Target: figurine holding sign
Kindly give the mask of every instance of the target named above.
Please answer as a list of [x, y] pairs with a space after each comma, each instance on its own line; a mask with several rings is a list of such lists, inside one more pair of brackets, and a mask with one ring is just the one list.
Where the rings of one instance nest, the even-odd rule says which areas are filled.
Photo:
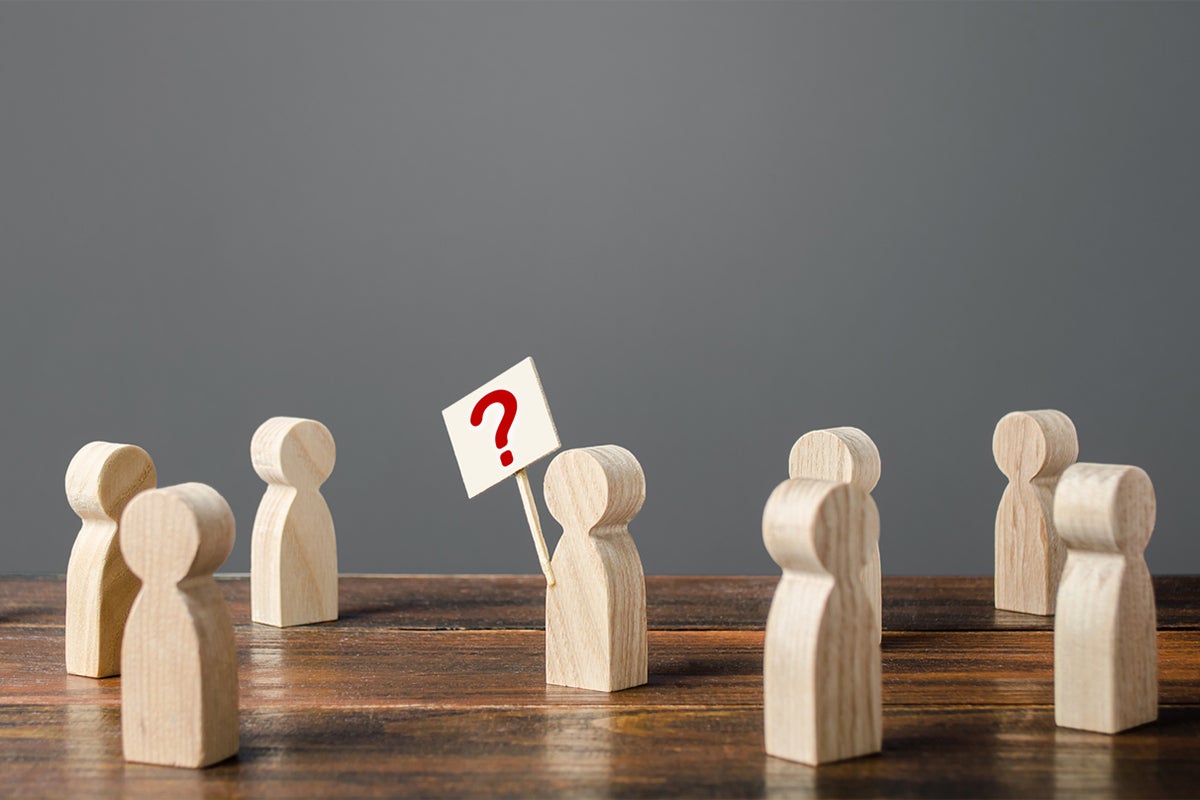
[[[548, 557], [537, 510], [525, 467], [561, 446], [532, 358], [526, 359], [442, 412], [468, 495], [472, 497], [510, 476], [516, 477], [548, 587], [546, 598], [546, 681], [550, 684], [612, 692], [644, 684], [647, 680], [647, 627], [644, 577], [640, 558], [627, 527], [645, 500], [645, 479], [640, 465], [629, 450], [611, 445], [564, 451], [550, 464], [545, 481], [545, 497], [551, 513], [564, 527], [552, 563]], [[565, 582], [556, 586], [554, 565], [558, 566]]]

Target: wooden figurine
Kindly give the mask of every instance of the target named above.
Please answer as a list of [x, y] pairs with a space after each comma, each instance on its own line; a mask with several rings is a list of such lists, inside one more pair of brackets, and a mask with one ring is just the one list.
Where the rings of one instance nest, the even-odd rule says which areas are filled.
[[215, 490], [203, 484], [190, 483], [142, 492], [129, 503], [122, 517], [121, 549], [129, 566], [143, 583], [129, 616], [122, 654], [122, 731], [125, 760], [182, 767], [202, 767], [226, 759], [239, 751], [237, 655], [231, 618], [212, 572], [228, 557], [235, 539], [234, 517], [227, 503]]
[[767, 754], [812, 765], [880, 752], [882, 736], [881, 659], [870, 595], [861, 578], [874, 544], [871, 538], [879, 525], [877, 508], [869, 494], [856, 484], [807, 479], [789, 479], [778, 486], [767, 501], [763, 518], [763, 538], [769, 554], [783, 570], [768, 616], [764, 652], [764, 729]]
[[1143, 555], [1155, 525], [1156, 499], [1152, 483], [1144, 470], [1131, 466], [1079, 463], [1068, 468], [1060, 479], [1054, 505], [1054, 522], [1068, 552], [1058, 593], [1054, 635], [1055, 721], [1060, 726], [1112, 734], [1157, 719], [1156, 609], [1151, 577]]
[[252, 533], [251, 556], [251, 606], [253, 622], [285, 627], [335, 620], [338, 616], [338, 572], [336, 539], [332, 517], [319, 488], [333, 470], [335, 459], [335, 441], [326, 426], [314, 420], [277, 416], [264, 422], [253, 435], [251, 452], [254, 469], [268, 485], [257, 512]]
[[[873, 440], [863, 431], [853, 426], [809, 431], [795, 442], [789, 454], [789, 477], [852, 483], [870, 494], [878, 483], [881, 473], [881, 464], [879, 452]], [[878, 641], [882, 639], [881, 561], [878, 543], [879, 531], [875, 530], [868, 538], [876, 543], [871, 547], [863, 574], [863, 582], [869, 594], [875, 616]]]
[[67, 594], [65, 621], [66, 671], [71, 674], [99, 678], [120, 675], [121, 642], [128, 614], [140, 584], [137, 578], [128, 568], [120, 552], [118, 520], [127, 503], [138, 493], [156, 485], [156, 470], [150, 456], [140, 447], [96, 441], [85, 445], [71, 460], [64, 480], [69, 506], [81, 518], [82, 524], [71, 551], [66, 580]]
[[996, 426], [993, 438], [993, 451], [996, 463], [1010, 481], [999, 504], [995, 525], [995, 608], [1037, 615], [1053, 615], [1065, 552], [1056, 532], [1053, 517], [1054, 493], [1061, 473], [1078, 458], [1078, 442], [1075, 428], [1069, 417], [1057, 410], [1010, 412]]
[[546, 590], [546, 682], [551, 684], [611, 692], [647, 683], [647, 626], [644, 576], [639, 555], [627, 526], [645, 503], [644, 473], [634, 455], [622, 447], [609, 445], [564, 451], [549, 464], [545, 479], [545, 499], [551, 515], [563, 525], [563, 533], [551, 560], [557, 583]]

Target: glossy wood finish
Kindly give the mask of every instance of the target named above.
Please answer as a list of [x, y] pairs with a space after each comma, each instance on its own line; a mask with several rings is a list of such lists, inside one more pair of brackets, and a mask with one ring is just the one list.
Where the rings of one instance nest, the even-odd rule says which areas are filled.
[[[544, 579], [535, 575], [505, 576], [341, 576], [339, 628], [472, 629], [541, 629], [544, 623]], [[998, 611], [991, 602], [992, 580], [988, 577], [937, 576], [929, 577], [883, 577], [885, 631], [1054, 630], [1053, 618]], [[646, 576], [648, 625], [651, 630], [762, 630], [779, 576]], [[61, 578], [50, 576], [0, 576], [0, 623], [62, 626], [64, 599]], [[1154, 576], [1159, 630], [1200, 629], [1200, 601], [1196, 576]], [[217, 576], [236, 623], [249, 618], [249, 584], [245, 577]]]
[[1114, 737], [1054, 728], [1051, 620], [993, 611], [991, 581], [972, 578], [884, 578], [884, 753], [815, 769], [767, 757], [762, 751], [762, 627], [776, 578], [647, 578], [649, 614], [649, 685], [610, 695], [543, 684], [543, 577], [342, 577], [339, 622], [289, 629], [250, 625], [246, 579], [220, 580], [235, 622], [240, 662], [242, 747], [237, 760], [199, 771], [124, 764], [120, 753], [119, 678], [96, 680], [63, 674], [61, 661], [64, 585], [61, 578], [0, 578], [0, 779], [8, 791], [35, 796], [515, 796], [667, 796], [774, 797], [914, 795], [940, 797], [1194, 796], [1200, 781], [1200, 577], [1158, 577], [1160, 718], [1154, 723]]

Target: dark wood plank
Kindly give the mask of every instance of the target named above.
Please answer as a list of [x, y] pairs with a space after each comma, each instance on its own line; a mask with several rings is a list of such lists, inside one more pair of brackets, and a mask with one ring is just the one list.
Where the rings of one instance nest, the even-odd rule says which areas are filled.
[[[254, 625], [237, 627], [242, 707], [392, 707], [412, 705], [546, 707], [560, 705], [699, 707], [719, 705], [762, 705], [762, 631], [654, 631], [649, 635], [650, 684], [611, 695], [544, 685], [543, 633], [535, 631], [465, 631], [347, 630], [327, 625], [280, 630]], [[1047, 705], [1053, 702], [1053, 641], [1051, 632], [992, 632], [886, 632], [883, 651], [884, 703], [891, 705]], [[64, 674], [62, 667], [62, 633], [51, 628], [0, 628], [0, 675], [6, 676], [0, 699], [5, 704], [51, 704], [67, 702], [118, 704], [120, 678], [97, 681]], [[1167, 631], [1159, 633], [1160, 697], [1163, 703], [1200, 704], [1200, 631]]]
[[345, 577], [341, 583], [345, 618], [337, 623], [284, 630], [248, 624], [245, 579], [222, 581], [238, 624], [243, 744], [238, 759], [201, 772], [124, 764], [119, 751], [119, 678], [97, 681], [63, 674], [62, 578], [0, 580], [0, 793], [36, 796], [364, 796], [862, 797], [1195, 796], [1200, 776], [1200, 633], [1194, 613], [1200, 578], [1157, 579], [1163, 630], [1159, 635], [1161, 717], [1158, 722], [1116, 737], [1055, 729], [1052, 710], [1052, 621], [994, 612], [989, 579], [885, 579], [891, 629], [884, 636], [885, 745], [881, 756], [813, 769], [768, 758], [762, 753], [762, 626], [775, 578], [651, 578], [650, 685], [611, 695], [544, 685], [540, 577]]
[[[544, 584], [541, 576], [343, 576], [340, 583], [341, 628], [402, 628], [415, 630], [492, 629], [538, 629], [544, 627]], [[991, 577], [884, 577], [884, 626], [886, 630], [975, 631], [1002, 630], [1053, 630], [1053, 618], [998, 611], [993, 608]], [[651, 576], [647, 577], [648, 623], [653, 630], [750, 630], [763, 629], [777, 577], [697, 577]], [[0, 577], [0, 624], [62, 626], [65, 590], [62, 577]], [[1159, 576], [1154, 579], [1160, 630], [1200, 630], [1200, 576]], [[249, 620], [248, 582], [245, 578], [221, 579], [235, 622]]]
[[[885, 629], [905, 631], [1010, 630], [1054, 630], [1054, 618], [996, 610], [993, 604], [993, 581], [992, 577], [883, 577]], [[1153, 577], [1159, 630], [1200, 630], [1200, 576], [1166, 575]]]
[[[341, 576], [339, 590], [340, 628], [392, 628], [444, 630], [471, 629], [544, 629], [545, 580], [540, 576], [480, 575], [476, 576]], [[649, 626], [658, 629], [750, 629], [763, 627], [777, 578], [755, 577], [745, 578], [650, 576], [647, 580]], [[65, 609], [65, 583], [61, 576], [38, 577], [0, 577], [0, 625], [7, 624], [62, 626]], [[249, 621], [249, 582], [245, 577], [219, 578], [234, 621]]]
[[93, 797], [565, 797], [927, 797], [1194, 797], [1200, 782], [1200, 706], [1168, 707], [1157, 723], [1116, 737], [1055, 729], [1051, 710], [1012, 708], [887, 708], [884, 718], [884, 750], [880, 755], [814, 769], [768, 757], [763, 754], [761, 712], [755, 708], [665, 709], [576, 707], [495, 709], [486, 714], [463, 708], [337, 709], [253, 709], [242, 713], [242, 748], [237, 759], [200, 771], [125, 764], [121, 759], [118, 709], [82, 705], [0, 707], [0, 774], [7, 787], [27, 787], [36, 796]]

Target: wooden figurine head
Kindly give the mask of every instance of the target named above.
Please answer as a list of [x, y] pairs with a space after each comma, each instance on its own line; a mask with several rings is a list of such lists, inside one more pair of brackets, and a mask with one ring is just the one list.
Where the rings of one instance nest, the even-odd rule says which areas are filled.
[[852, 483], [869, 493], [877, 485], [881, 472], [881, 464], [879, 452], [873, 440], [863, 431], [853, 426], [810, 431], [799, 438], [792, 447], [789, 457], [789, 477]]
[[118, 520], [127, 503], [137, 494], [156, 485], [157, 478], [154, 463], [146, 451], [137, 446], [96, 441], [82, 447], [71, 460], [65, 476], [65, 488], [70, 507], [81, 519]]
[[993, 451], [996, 464], [1010, 480], [1031, 480], [1040, 476], [1057, 474], [1073, 463], [1078, 458], [1078, 440], [1076, 430], [1070, 418], [1061, 411], [1052, 410], [1010, 412], [997, 423], [993, 438]]
[[225, 561], [232, 549], [235, 537], [235, 525], [232, 511], [222, 496], [209, 486], [198, 483], [187, 483], [160, 489], [148, 490], [135, 497], [126, 508], [121, 521], [121, 549], [128, 566], [148, 585], [177, 584], [184, 579], [211, 574]]
[[878, 530], [876, 505], [865, 490], [852, 483], [800, 478], [787, 480], [778, 485], [767, 501], [763, 516], [763, 541], [772, 559], [786, 571], [809, 573], [827, 573], [841, 580], [857, 580], [867, 562], [874, 542], [868, 541], [871, 530]]
[[256, 431], [252, 439], [251, 449], [252, 463], [257, 474], [267, 483], [288, 485], [300, 488], [315, 488], [321, 485], [333, 471], [336, 456], [335, 443], [330, 431], [321, 423], [315, 420], [289, 417], [274, 417], [263, 423]]
[[1134, 466], [1079, 463], [1068, 468], [1059, 480], [1054, 503], [1054, 519], [1057, 530], [1069, 549], [1123, 554], [1127, 556], [1140, 557], [1148, 543], [1156, 521], [1156, 497], [1151, 480], [1143, 470]]
[[607, 445], [563, 451], [550, 463], [544, 482], [545, 500], [552, 516], [562, 524], [565, 530], [589, 530], [606, 526], [624, 526], [636, 516], [645, 501], [645, 479], [641, 466], [631, 452], [619, 446]]

